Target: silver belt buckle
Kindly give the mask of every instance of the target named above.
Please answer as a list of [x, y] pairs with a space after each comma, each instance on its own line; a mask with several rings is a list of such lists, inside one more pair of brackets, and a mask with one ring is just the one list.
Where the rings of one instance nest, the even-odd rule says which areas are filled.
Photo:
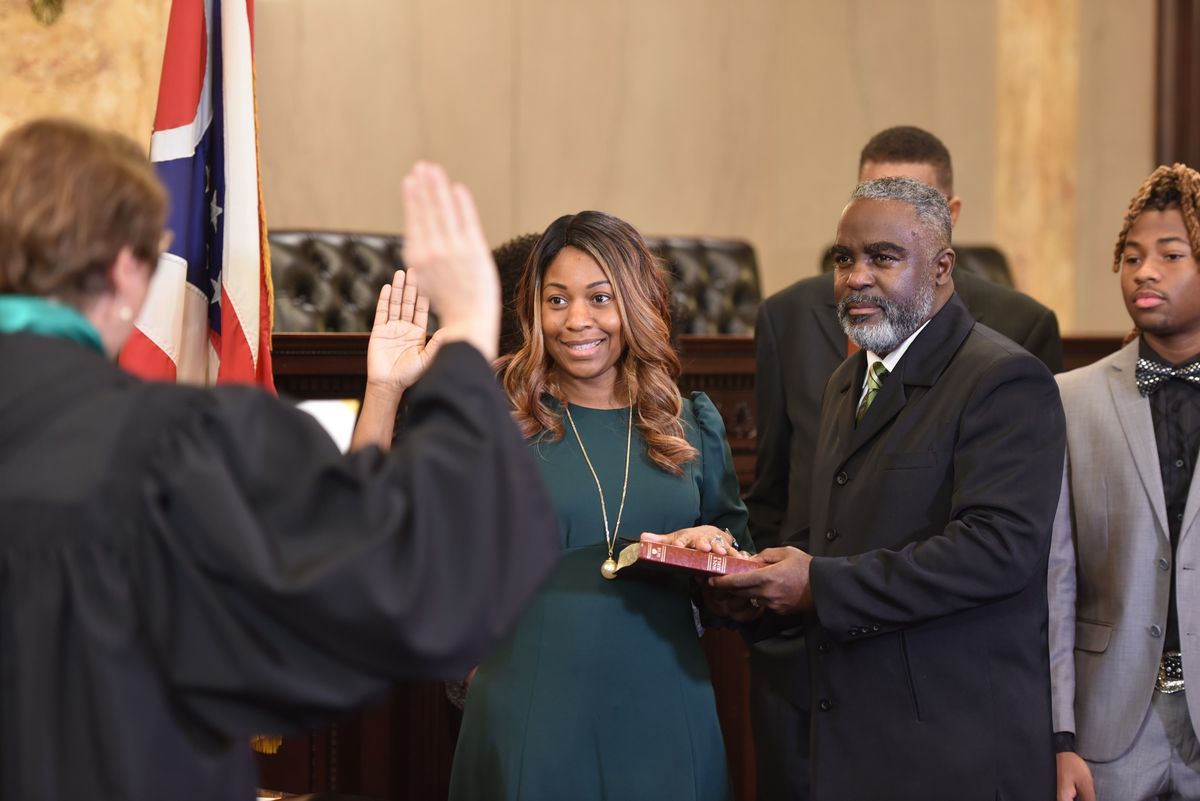
[[1163, 653], [1156, 681], [1156, 689], [1162, 693], [1169, 694], [1184, 691], [1184, 681], [1181, 652], [1177, 651], [1168, 651]]

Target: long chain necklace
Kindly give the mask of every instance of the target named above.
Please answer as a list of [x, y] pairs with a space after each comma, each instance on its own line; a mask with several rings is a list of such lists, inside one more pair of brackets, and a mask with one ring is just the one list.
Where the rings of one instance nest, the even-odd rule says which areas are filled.
[[625, 503], [629, 475], [633, 411], [632, 394], [630, 389], [629, 404], [629, 413], [624, 481], [615, 527], [610, 532], [604, 494], [598, 475], [590, 459], [569, 409], [569, 404], [565, 405], [567, 417], [595, 482], [600, 499], [607, 549], [607, 557], [601, 567], [601, 575], [607, 579], [615, 579], [617, 564], [613, 558], [613, 554]]

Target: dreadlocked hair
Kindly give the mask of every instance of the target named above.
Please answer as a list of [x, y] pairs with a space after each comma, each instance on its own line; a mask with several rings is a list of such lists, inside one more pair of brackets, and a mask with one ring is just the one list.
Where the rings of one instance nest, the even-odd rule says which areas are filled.
[[1165, 165], [1159, 166], [1142, 184], [1129, 206], [1114, 251], [1113, 272], [1119, 271], [1129, 231], [1137, 217], [1145, 210], [1163, 211], [1174, 207], [1180, 210], [1193, 253], [1200, 255], [1200, 173], [1181, 163], [1176, 163], [1169, 167]]
[[558, 218], [545, 230], [526, 262], [515, 299], [524, 341], [519, 349], [497, 361], [505, 389], [513, 405], [513, 415], [526, 438], [543, 434], [551, 441], [559, 441], [565, 433], [561, 412], [568, 402], [560, 384], [557, 367], [546, 352], [541, 325], [542, 281], [548, 267], [565, 247], [573, 247], [591, 256], [610, 280], [621, 321], [626, 349], [618, 361], [617, 398], [629, 393], [635, 407], [634, 423], [646, 444], [648, 457], [662, 470], [676, 476], [683, 474], [682, 466], [699, 455], [686, 438], [680, 416], [682, 401], [676, 381], [681, 371], [680, 362], [670, 343], [670, 303], [663, 273], [640, 234], [626, 222], [599, 211], [586, 211]]

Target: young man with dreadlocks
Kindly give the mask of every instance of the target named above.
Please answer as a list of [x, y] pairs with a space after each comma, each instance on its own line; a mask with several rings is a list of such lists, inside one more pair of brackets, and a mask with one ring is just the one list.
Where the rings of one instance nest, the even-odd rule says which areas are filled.
[[1125, 303], [1136, 329], [1124, 349], [1092, 365], [1058, 376], [1067, 423], [1068, 447], [1062, 491], [1054, 528], [1049, 567], [1049, 632], [1059, 800], [1200, 799], [1200, 746], [1192, 721], [1200, 721], [1200, 480], [1195, 470], [1200, 433], [1200, 172], [1178, 164], [1156, 169], [1133, 199], [1117, 242], [1114, 261]]

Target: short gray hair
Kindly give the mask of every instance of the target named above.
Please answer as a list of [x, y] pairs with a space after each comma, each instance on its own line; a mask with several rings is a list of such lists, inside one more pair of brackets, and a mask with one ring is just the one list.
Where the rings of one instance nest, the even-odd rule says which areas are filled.
[[851, 202], [864, 199], [897, 201], [911, 207], [922, 224], [932, 233], [943, 237], [939, 247], [948, 247], [951, 241], [952, 223], [947, 199], [939, 190], [927, 184], [908, 177], [888, 177], [861, 182], [855, 189], [850, 198]]

